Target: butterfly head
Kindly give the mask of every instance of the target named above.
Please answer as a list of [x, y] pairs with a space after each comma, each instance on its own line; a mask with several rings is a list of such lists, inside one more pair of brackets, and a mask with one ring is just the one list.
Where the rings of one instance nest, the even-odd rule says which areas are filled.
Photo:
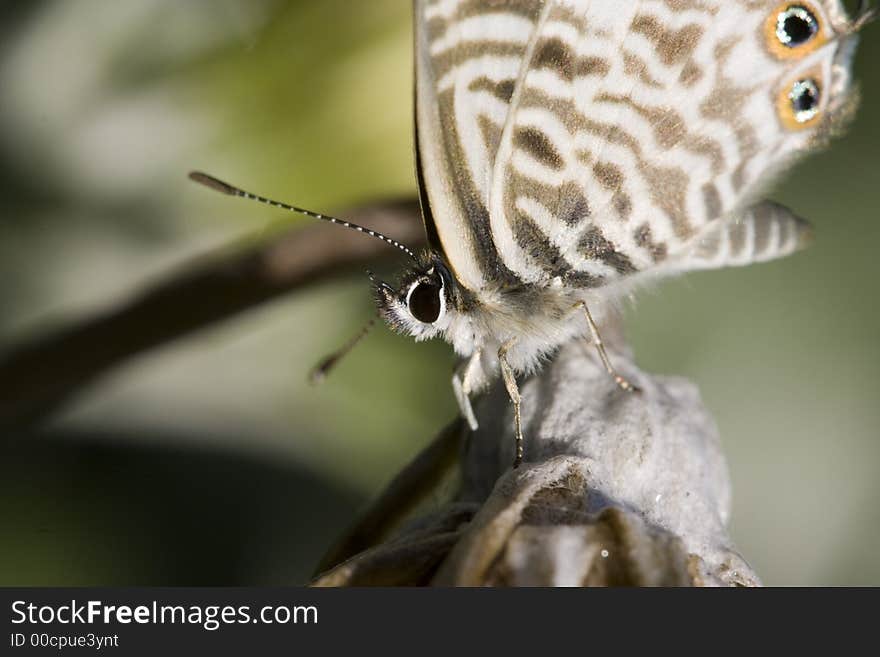
[[419, 261], [402, 275], [396, 289], [384, 282], [374, 281], [377, 301], [381, 316], [395, 331], [411, 336], [418, 340], [424, 340], [439, 336], [447, 329], [454, 313], [453, 293], [454, 281], [446, 265], [438, 257], [428, 256]]

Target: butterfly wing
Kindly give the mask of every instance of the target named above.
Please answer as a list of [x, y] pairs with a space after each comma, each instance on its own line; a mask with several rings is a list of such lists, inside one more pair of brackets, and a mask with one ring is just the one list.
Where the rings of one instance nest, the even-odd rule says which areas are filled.
[[711, 222], [679, 252], [667, 260], [665, 264], [672, 271], [688, 271], [733, 266], [742, 266], [786, 256], [808, 245], [812, 239], [812, 230], [809, 224], [782, 205], [766, 200], [722, 221]]
[[[697, 240], [739, 236], [743, 225], [762, 234], [801, 225], [780, 218], [791, 214], [748, 207], [771, 175], [828, 133], [846, 107], [850, 84], [849, 63], [856, 42], [839, 0], [800, 2], [815, 22], [804, 44], [784, 46], [778, 31], [789, 29], [801, 40], [805, 24], [779, 19], [792, 4], [769, 0], [633, 0], [629, 1], [547, 0], [536, 22], [497, 151], [489, 196], [491, 235], [506, 267], [524, 281], [543, 285], [558, 278], [570, 286], [597, 287], [640, 272], [721, 266], [737, 262], [733, 249], [720, 250], [707, 257], [709, 246], [700, 251]], [[761, 253], [764, 260], [774, 254], [769, 240]], [[781, 256], [793, 242], [776, 241]]]
[[496, 154], [508, 113], [510, 98], [519, 78], [523, 59], [543, 3], [539, 0], [415, 0], [416, 63], [416, 128], [417, 160], [426, 228], [433, 247], [444, 255], [459, 283], [472, 290], [480, 290], [490, 281], [516, 282], [495, 248], [489, 222], [489, 195]]

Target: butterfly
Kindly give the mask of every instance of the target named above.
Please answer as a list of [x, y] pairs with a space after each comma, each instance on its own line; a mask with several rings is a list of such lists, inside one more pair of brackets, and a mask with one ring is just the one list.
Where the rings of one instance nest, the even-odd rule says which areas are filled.
[[373, 281], [380, 315], [395, 330], [419, 340], [444, 338], [462, 359], [453, 376], [453, 390], [461, 412], [473, 430], [478, 426], [470, 399], [500, 376], [513, 403], [516, 441], [514, 468], [523, 461], [524, 447], [517, 376], [531, 373], [564, 344], [577, 339], [592, 342], [604, 367], [623, 390], [637, 392], [612, 366], [590, 309], [627, 296], [642, 282], [685, 272], [767, 261], [793, 253], [810, 241], [810, 225], [784, 206], [760, 198], [762, 190], [795, 159], [829, 140], [852, 116], [858, 101], [850, 70], [860, 29], [877, 15], [864, 1], [852, 19], [838, 0], [415, 0], [415, 133], [418, 188], [429, 248], [419, 255], [393, 239], [357, 225], [255, 195], [198, 172], [191, 177], [218, 190], [313, 216], [370, 234], [404, 251], [413, 260], [396, 285]]

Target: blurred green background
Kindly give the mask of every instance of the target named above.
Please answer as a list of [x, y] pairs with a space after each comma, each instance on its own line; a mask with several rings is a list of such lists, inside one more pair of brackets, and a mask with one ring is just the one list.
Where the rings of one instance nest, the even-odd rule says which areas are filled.
[[[368, 199], [412, 193], [410, 5], [407, 0], [281, 2], [266, 0], [53, 0], [10, 2], [0, 3], [0, 338], [6, 347], [110, 304], [196, 255], [286, 221], [280, 214], [206, 192], [184, 180], [189, 168], [203, 168], [260, 192], [318, 209], [337, 209]], [[354, 279], [282, 300], [130, 362], [88, 390], [33, 436], [4, 436], [0, 453], [0, 584], [278, 584], [304, 582], [322, 551], [388, 479], [456, 413], [448, 380], [453, 356], [445, 344], [419, 344], [378, 330], [317, 390], [304, 381], [310, 365], [349, 336], [373, 312], [366, 280]], [[772, 195], [816, 223], [816, 246], [788, 260], [750, 268], [692, 275], [641, 294], [628, 316], [628, 329], [641, 365], [651, 371], [684, 375], [697, 382], [719, 425], [734, 484], [733, 534], [739, 548], [768, 584], [880, 584], [880, 312], [877, 301], [880, 188], [880, 25], [866, 31], [856, 65], [864, 102], [848, 135], [795, 169]]]

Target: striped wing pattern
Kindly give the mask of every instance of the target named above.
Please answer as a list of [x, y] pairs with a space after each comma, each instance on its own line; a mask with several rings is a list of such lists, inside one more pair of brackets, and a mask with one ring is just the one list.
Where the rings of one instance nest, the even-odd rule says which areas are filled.
[[688, 271], [733, 266], [743, 266], [789, 255], [806, 246], [812, 240], [812, 230], [806, 221], [792, 213], [788, 208], [774, 202], [766, 201], [753, 206], [723, 222], [710, 222], [684, 249], [669, 260], [668, 264], [673, 270]]
[[[444, 253], [461, 283], [472, 290], [511, 282], [542, 285], [561, 280], [566, 286], [591, 288], [607, 285], [622, 277], [655, 269], [697, 269], [779, 257], [799, 243], [804, 223], [792, 221], [784, 207], [749, 204], [769, 177], [828, 131], [830, 119], [792, 128], [780, 115], [778, 99], [795, 79], [808, 75], [821, 81], [825, 116], [836, 115], [849, 86], [848, 66], [850, 51], [833, 40], [800, 58], [782, 57], [768, 47], [766, 25], [781, 4], [776, 0], [417, 0], [417, 114], [420, 155], [435, 226]], [[838, 0], [814, 6], [829, 34], [845, 20]], [[748, 247], [738, 238], [752, 235]]]
[[436, 231], [443, 251], [459, 282], [471, 290], [479, 290], [498, 278], [515, 281], [495, 247], [489, 220], [489, 195], [497, 150], [525, 53], [542, 8], [542, 0], [417, 0], [415, 7], [416, 51], [416, 107], [418, 154]]

